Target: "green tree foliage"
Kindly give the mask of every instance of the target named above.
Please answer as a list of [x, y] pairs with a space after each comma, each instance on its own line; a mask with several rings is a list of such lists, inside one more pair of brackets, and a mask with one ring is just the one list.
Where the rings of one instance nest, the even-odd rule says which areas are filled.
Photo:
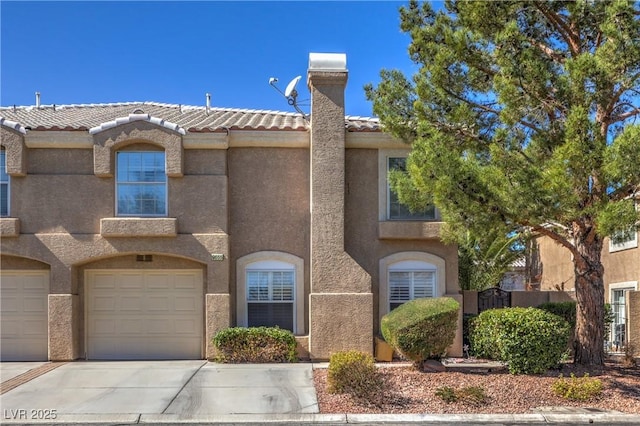
[[475, 235], [469, 230], [457, 233], [452, 239], [458, 244], [459, 266], [459, 280], [462, 290], [483, 290], [498, 285], [505, 274], [516, 260], [524, 255], [524, 246], [522, 237], [518, 234], [508, 236], [493, 228], [482, 235]]
[[410, 57], [420, 67], [411, 80], [396, 70], [382, 70], [379, 86], [368, 85], [365, 90], [386, 131], [413, 145], [407, 164], [407, 174], [397, 174], [392, 177], [402, 203], [428, 198], [440, 208], [444, 220], [453, 226], [469, 229], [477, 236], [497, 227], [522, 228], [550, 238], [571, 252], [574, 264], [577, 303], [576, 362], [584, 364], [602, 364], [604, 359], [603, 341], [604, 291], [601, 252], [605, 235], [632, 227], [639, 219], [632, 197], [640, 190], [640, 127], [635, 120], [640, 113], [640, 6], [636, 1], [449, 1], [441, 11], [434, 11], [429, 2], [414, 2], [400, 9], [401, 29], [411, 36]]

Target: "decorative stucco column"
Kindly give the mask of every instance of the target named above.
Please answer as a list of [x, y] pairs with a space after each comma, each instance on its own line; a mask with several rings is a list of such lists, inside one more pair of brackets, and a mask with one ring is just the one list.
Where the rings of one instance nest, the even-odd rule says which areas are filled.
[[48, 358], [52, 361], [69, 361], [74, 360], [80, 357], [79, 350], [79, 335], [78, 331], [79, 317], [79, 299], [78, 295], [68, 294], [49, 294], [48, 299], [48, 333], [49, 337], [48, 350]]
[[371, 353], [373, 345], [373, 296], [371, 292], [371, 279], [368, 273], [344, 251], [345, 131], [344, 93], [347, 81], [346, 54], [326, 54], [310, 53], [307, 84], [311, 92], [311, 152], [310, 156], [311, 186], [310, 206], [311, 216], [311, 287], [309, 304], [310, 318], [309, 349], [311, 359], [328, 359], [331, 353], [344, 350], [358, 350]]

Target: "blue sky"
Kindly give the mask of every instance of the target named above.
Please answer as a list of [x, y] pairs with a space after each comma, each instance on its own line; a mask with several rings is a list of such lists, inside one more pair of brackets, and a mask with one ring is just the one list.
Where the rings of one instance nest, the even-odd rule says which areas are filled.
[[268, 84], [269, 77], [277, 77], [282, 91], [289, 80], [300, 74], [303, 78], [298, 86], [299, 100], [309, 100], [306, 79], [309, 52], [346, 52], [349, 72], [346, 94], [346, 114], [372, 116], [371, 104], [364, 97], [363, 84], [378, 83], [381, 68], [398, 68], [410, 74], [416, 69], [408, 57], [409, 36], [400, 32], [398, 7], [408, 3], [391, 1], [319, 2], [286, 1], [184, 2], [153, 1], [135, 2], [39, 2], [2, 0], [0, 4], [1, 22], [1, 105], [34, 105], [36, 91], [40, 91], [43, 104], [65, 104], [149, 101], [189, 105], [204, 105], [206, 91], [212, 94], [212, 106], [293, 111], [284, 98]]

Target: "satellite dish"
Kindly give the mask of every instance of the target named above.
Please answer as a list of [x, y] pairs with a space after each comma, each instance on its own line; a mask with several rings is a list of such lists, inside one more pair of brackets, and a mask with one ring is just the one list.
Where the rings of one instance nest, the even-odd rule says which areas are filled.
[[284, 95], [285, 97], [290, 98], [288, 97], [293, 96], [295, 97], [297, 93], [295, 89], [295, 88], [297, 84], [301, 78], [301, 76], [298, 76], [294, 78], [294, 79], [290, 81], [285, 90]]
[[288, 84], [284, 92], [279, 89], [276, 84], [278, 82], [278, 78], [274, 77], [269, 78], [269, 85], [270, 85], [286, 98], [289, 105], [293, 106], [295, 110], [299, 113], [307, 120], [306, 114], [302, 111], [298, 105], [297, 97], [298, 93], [296, 87], [302, 76], [298, 76], [291, 80]]

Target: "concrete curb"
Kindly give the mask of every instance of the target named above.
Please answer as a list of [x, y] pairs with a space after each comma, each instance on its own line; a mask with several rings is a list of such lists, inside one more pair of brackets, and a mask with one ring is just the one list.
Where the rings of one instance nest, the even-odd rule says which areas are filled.
[[189, 417], [170, 414], [135, 414], [61, 414], [54, 420], [3, 419], [3, 424], [38, 425], [78, 425], [82, 424], [99, 425], [124, 425], [147, 424], [178, 425], [190, 424], [205, 425], [230, 425], [255, 426], [267, 424], [300, 425], [343, 425], [348, 424], [371, 425], [404, 425], [408, 424], [467, 425], [533, 425], [566, 424], [576, 425], [584, 424], [619, 425], [640, 425], [640, 415], [630, 414], [498, 414], [475, 414], [471, 415], [453, 414], [240, 414], [197, 416]]

